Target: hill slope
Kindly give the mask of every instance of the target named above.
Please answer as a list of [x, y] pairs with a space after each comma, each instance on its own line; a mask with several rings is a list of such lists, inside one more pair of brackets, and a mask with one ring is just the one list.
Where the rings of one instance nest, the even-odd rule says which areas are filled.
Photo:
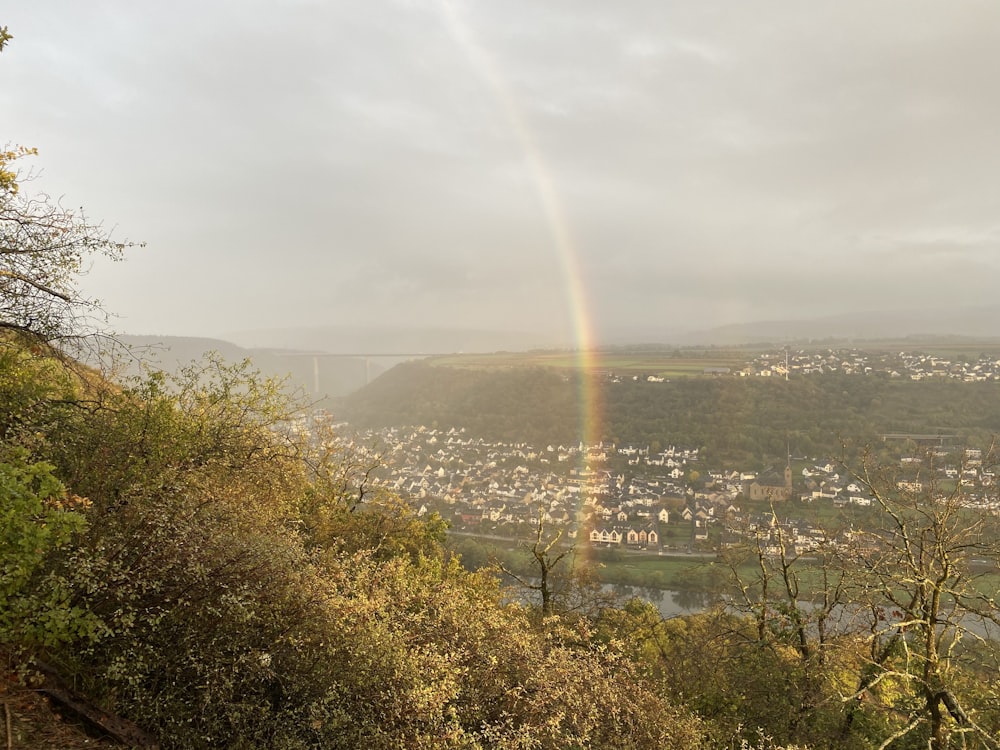
[[[887, 432], [950, 432], [960, 437], [984, 440], [1000, 431], [1000, 384], [938, 380], [916, 382], [863, 376], [823, 375], [788, 381], [752, 378], [690, 378], [661, 383], [634, 381], [614, 382], [595, 376], [592, 384], [604, 406], [600, 437], [620, 443], [647, 444], [654, 442], [703, 447], [712, 458], [725, 461], [768, 461], [783, 457], [788, 448], [798, 455], [838, 455], [843, 439], [855, 444], [874, 443]], [[417, 424], [446, 428], [462, 426], [483, 437], [543, 445], [550, 442], [571, 443], [580, 439], [580, 375], [563, 375], [542, 368], [466, 369], [421, 362], [398, 366], [341, 403], [339, 414], [361, 428]]]

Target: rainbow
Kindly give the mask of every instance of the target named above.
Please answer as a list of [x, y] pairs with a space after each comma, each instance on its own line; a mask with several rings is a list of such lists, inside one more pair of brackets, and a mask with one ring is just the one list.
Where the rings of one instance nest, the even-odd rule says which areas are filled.
[[579, 376], [579, 434], [585, 449], [580, 453], [580, 469], [586, 465], [586, 448], [599, 442], [602, 434], [603, 408], [594, 374], [597, 358], [594, 348], [594, 337], [573, 233], [550, 169], [515, 96], [487, 50], [478, 42], [452, 0], [438, 0], [441, 14], [452, 37], [465, 53], [471, 64], [485, 82], [502, 109], [506, 120], [528, 164], [557, 258], [566, 283], [566, 299], [570, 318], [573, 324], [575, 365]]

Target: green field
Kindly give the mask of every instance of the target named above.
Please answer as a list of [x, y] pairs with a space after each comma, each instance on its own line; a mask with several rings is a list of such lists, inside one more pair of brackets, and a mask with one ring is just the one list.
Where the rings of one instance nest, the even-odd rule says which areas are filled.
[[[666, 378], [679, 378], [703, 375], [706, 368], [728, 368], [733, 371], [744, 367], [758, 354], [782, 350], [781, 343], [727, 347], [614, 347], [584, 351], [560, 350], [539, 350], [524, 352], [506, 352], [444, 355], [431, 358], [430, 363], [437, 366], [484, 370], [538, 367], [560, 371], [588, 372], [601, 375], [611, 373], [624, 377], [653, 375]], [[848, 349], [875, 354], [905, 352], [921, 352], [954, 360], [976, 361], [982, 355], [1000, 357], [1000, 342], [996, 339], [978, 339], [958, 337], [909, 337], [905, 338], [860, 341], [830, 340], [791, 343], [787, 346], [793, 351], [820, 352], [828, 350]]]
[[626, 554], [619, 560], [597, 560], [597, 574], [602, 582], [609, 583], [659, 589], [684, 590], [703, 592], [714, 590], [722, 580], [723, 570], [712, 560], [698, 557], [680, 556], [634, 555]]
[[886, 352], [918, 352], [955, 360], [969, 360], [974, 361], [984, 354], [995, 357], [1000, 357], [1000, 341], [996, 338], [976, 338], [956, 336], [914, 336], [890, 339], [878, 339], [859, 341], [826, 342], [798, 347], [806, 351], [821, 351], [825, 349], [855, 349], [859, 351], [875, 353]]
[[648, 352], [593, 351], [587, 352], [559, 351], [505, 352], [485, 354], [450, 355], [431, 358], [430, 363], [435, 366], [488, 370], [532, 367], [606, 375], [614, 374], [623, 377], [652, 375], [667, 378], [702, 376], [706, 368], [726, 368], [736, 370], [746, 365], [755, 353], [742, 349], [683, 349], [678, 351]]

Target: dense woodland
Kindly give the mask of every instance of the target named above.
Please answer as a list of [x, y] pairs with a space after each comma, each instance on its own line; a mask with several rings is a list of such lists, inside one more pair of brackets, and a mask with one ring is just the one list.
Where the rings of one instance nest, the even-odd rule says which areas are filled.
[[[301, 410], [274, 382], [211, 358], [172, 378], [159, 374], [119, 383], [79, 364], [72, 352], [113, 342], [92, 335], [96, 306], [79, 292], [77, 272], [92, 253], [120, 254], [128, 249], [97, 226], [22, 188], [17, 165], [31, 151], [17, 148], [0, 155], [0, 649], [5, 663], [6, 746], [30, 748], [47, 744], [22, 729], [14, 691], [59, 688], [118, 720], [131, 744], [170, 748], [679, 748], [997, 748], [1000, 724], [996, 589], [982, 561], [997, 560], [995, 518], [968, 513], [958, 489], [909, 495], [873, 468], [860, 476], [879, 497], [879, 522], [848, 549], [831, 547], [809, 565], [763, 546], [764, 537], [726, 553], [734, 597], [728, 606], [668, 621], [640, 600], [613, 606], [598, 596], [586, 566], [542, 526], [526, 551], [533, 565], [524, 581], [543, 595], [540, 609], [501, 589], [494, 570], [466, 571], [444, 544], [446, 529], [438, 517], [416, 518], [401, 502], [371, 484], [371, 458], [342, 448], [335, 435], [293, 429]], [[740, 431], [739, 450], [756, 455], [774, 451], [766, 435], [794, 426], [817, 444], [838, 429], [902, 428], [933, 416], [911, 406], [923, 400], [871, 381], [831, 388], [820, 380], [804, 383], [793, 401], [777, 384], [700, 381], [659, 390], [607, 392], [608, 415], [620, 414], [615, 398], [645, 399], [630, 420], [608, 425], [620, 441], [693, 435], [722, 456], [726, 431]], [[410, 365], [363, 397], [391, 413], [408, 403], [413, 422], [447, 420], [540, 442], [576, 436], [577, 384], [540, 371], [470, 374]], [[940, 391], [936, 416], [984, 430], [993, 429], [992, 399], [973, 391]], [[818, 428], [797, 421], [808, 405]]]
[[[691, 377], [660, 383], [626, 380], [618, 383], [595, 375], [589, 387], [599, 395], [602, 439], [620, 444], [701, 447], [708, 461], [725, 466], [762, 467], [785, 458], [787, 448], [799, 456], [840, 457], [845, 443], [858, 447], [879, 444], [882, 433], [953, 433], [961, 440], [986, 445], [1000, 430], [1000, 382], [966, 383], [948, 380], [911, 381], [872, 376], [831, 374], [805, 376], [787, 381], [767, 378]], [[474, 369], [435, 365], [432, 360], [400, 365], [337, 406], [337, 413], [360, 427], [415, 425], [464, 428], [485, 438], [537, 445], [577, 443], [580, 435], [580, 377], [540, 368]]]

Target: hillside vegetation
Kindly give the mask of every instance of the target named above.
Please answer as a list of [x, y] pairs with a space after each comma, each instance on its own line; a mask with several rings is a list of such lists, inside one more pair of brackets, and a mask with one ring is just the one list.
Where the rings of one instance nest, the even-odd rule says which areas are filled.
[[795, 455], [840, 456], [844, 441], [859, 446], [879, 443], [884, 433], [953, 433], [959, 437], [988, 444], [991, 435], [1000, 433], [1000, 382], [966, 383], [949, 380], [914, 381], [838, 374], [804, 376], [796, 379], [716, 377], [680, 378], [661, 383], [627, 379], [617, 383], [598, 375], [578, 375], [541, 367], [469, 368], [424, 361], [401, 364], [343, 402], [336, 412], [360, 427], [419, 425], [466, 428], [486, 438], [539, 445], [575, 443], [581, 434], [581, 378], [591, 378], [589, 388], [598, 394], [601, 438], [621, 444], [648, 445], [654, 443], [701, 447], [710, 460], [732, 465], [757, 466], [783, 459], [789, 447]]
[[597, 643], [585, 622], [541, 621], [523, 607], [505, 605], [491, 575], [468, 573], [444, 552], [441, 524], [414, 519], [393, 499], [365, 493], [365, 462], [289, 430], [291, 414], [275, 385], [211, 362], [172, 382], [160, 377], [125, 387], [76, 380], [57, 358], [36, 356], [8, 340], [0, 357], [5, 439], [0, 464], [6, 523], [0, 637], [29, 674], [37, 663], [51, 666], [99, 704], [138, 723], [167, 747], [563, 747], [582, 744], [595, 747], [657, 747], [696, 747], [703, 730], [695, 715], [663, 698], [620, 651]]

